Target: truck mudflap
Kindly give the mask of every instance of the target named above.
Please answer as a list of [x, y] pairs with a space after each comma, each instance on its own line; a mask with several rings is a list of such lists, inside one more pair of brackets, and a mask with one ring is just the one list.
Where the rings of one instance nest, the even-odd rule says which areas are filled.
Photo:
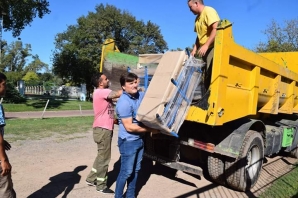
[[172, 161], [163, 157], [159, 156], [154, 154], [154, 155], [149, 154], [145, 152], [143, 155], [145, 157], [152, 160], [157, 162], [163, 165], [171, 168], [174, 169], [178, 170], [200, 176], [202, 175], [202, 169], [199, 167], [189, 164], [181, 162], [176, 161]]
[[266, 132], [265, 124], [259, 120], [249, 119], [239, 119], [241, 120], [231, 122], [232, 125], [235, 125], [235, 130], [226, 137], [225, 139], [215, 146], [214, 151], [214, 153], [216, 153], [234, 158], [237, 158], [239, 154], [240, 149], [243, 143], [244, 138], [247, 131], [252, 130], [259, 132], [260, 132], [262, 137], [265, 137], [265, 130]]

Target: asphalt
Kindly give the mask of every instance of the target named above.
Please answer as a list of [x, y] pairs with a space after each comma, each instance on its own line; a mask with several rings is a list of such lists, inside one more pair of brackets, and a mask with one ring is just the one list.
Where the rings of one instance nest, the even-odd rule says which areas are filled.
[[69, 117], [88, 116], [93, 116], [93, 110], [68, 110], [66, 111], [44, 111], [46, 112], [41, 111], [37, 111], [19, 112], [5, 112], [5, 115], [6, 119], [17, 119], [36, 118], [42, 118], [61, 117]]

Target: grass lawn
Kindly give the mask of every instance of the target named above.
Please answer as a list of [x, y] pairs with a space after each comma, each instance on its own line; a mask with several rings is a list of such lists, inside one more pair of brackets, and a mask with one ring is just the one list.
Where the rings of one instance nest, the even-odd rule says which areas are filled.
[[[80, 101], [76, 100], [72, 100], [50, 99], [47, 108], [48, 111], [69, 110], [79, 110], [81, 104], [81, 109], [84, 110], [92, 110], [92, 102], [85, 101], [85, 102]], [[37, 99], [33, 100], [27, 100], [27, 103], [17, 104], [3, 103], [3, 105], [5, 112], [14, 112], [35, 111], [42, 111], [47, 103], [47, 99]]]
[[86, 116], [82, 117], [70, 117], [58, 118], [36, 119], [11, 119], [6, 120], [5, 133], [5, 139], [10, 142], [13, 142], [17, 140], [25, 140], [29, 139], [32, 140], [36, 140], [55, 135], [62, 136], [68, 135], [72, 135], [78, 133], [85, 133], [88, 131], [92, 130], [93, 116]]
[[298, 164], [296, 164], [296, 167], [289, 173], [279, 178], [268, 188], [267, 188], [265, 192], [261, 194], [260, 198], [298, 198]]

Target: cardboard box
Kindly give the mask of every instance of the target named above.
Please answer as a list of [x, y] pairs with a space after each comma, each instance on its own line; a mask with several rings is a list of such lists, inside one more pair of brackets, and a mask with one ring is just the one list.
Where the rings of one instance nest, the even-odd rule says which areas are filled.
[[167, 52], [161, 59], [149, 86], [146, 92], [143, 100], [137, 112], [137, 119], [147, 126], [153, 128], [161, 130], [162, 133], [169, 135], [176, 136], [185, 118], [192, 101], [196, 89], [201, 79], [201, 68], [206, 64], [202, 61], [194, 58], [193, 57], [189, 58], [185, 55], [185, 52]]
[[187, 58], [186, 52], [182, 51], [176, 51], [172, 52], [166, 52], [162, 57], [152, 79], [137, 113], [137, 119], [147, 126], [153, 128], [160, 129], [164, 128], [162, 126], [156, 117], [156, 114], [162, 115], [164, 110], [165, 105], [169, 100], [170, 96], [173, 91], [175, 87], [171, 82], [171, 78], [176, 79], [180, 72], [184, 62]]

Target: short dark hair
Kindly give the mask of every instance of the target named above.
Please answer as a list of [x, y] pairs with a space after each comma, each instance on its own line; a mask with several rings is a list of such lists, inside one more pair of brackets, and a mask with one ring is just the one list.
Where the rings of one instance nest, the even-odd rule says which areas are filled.
[[132, 73], [124, 73], [126, 74], [122, 74], [120, 77], [120, 83], [121, 87], [125, 85], [126, 82], [133, 82], [133, 81], [138, 79], [138, 76], [136, 74]]
[[7, 78], [5, 74], [0, 72], [0, 83], [7, 80]]
[[98, 72], [94, 74], [91, 79], [92, 84], [96, 89], [99, 85], [99, 82], [100, 84], [102, 80], [101, 77], [103, 74], [102, 72]]
[[190, 1], [193, 2], [198, 2], [202, 4], [203, 5], [204, 5], [204, 1], [202, 0], [188, 0], [189, 3]]

